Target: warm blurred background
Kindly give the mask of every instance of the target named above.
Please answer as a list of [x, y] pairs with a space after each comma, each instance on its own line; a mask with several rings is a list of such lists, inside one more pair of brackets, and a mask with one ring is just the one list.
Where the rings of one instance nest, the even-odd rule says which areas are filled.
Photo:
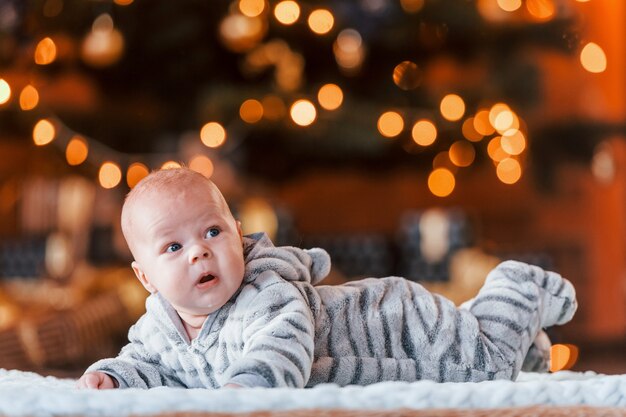
[[471, 297], [497, 259], [511, 258], [532, 262], [568, 276], [578, 288], [580, 309], [572, 324], [549, 331], [553, 341], [578, 345], [581, 355], [574, 369], [626, 373], [626, 82], [626, 2], [615, 0], [0, 0], [0, 366], [74, 376], [94, 359], [115, 354], [124, 342], [128, 326], [141, 314], [146, 293], [131, 274], [130, 259], [119, 230], [118, 217], [123, 196], [147, 171], [183, 163], [211, 177], [224, 191], [247, 232], [266, 230], [279, 245], [322, 246], [332, 254], [335, 266], [329, 281], [334, 283], [365, 276], [402, 275], [459, 301]]

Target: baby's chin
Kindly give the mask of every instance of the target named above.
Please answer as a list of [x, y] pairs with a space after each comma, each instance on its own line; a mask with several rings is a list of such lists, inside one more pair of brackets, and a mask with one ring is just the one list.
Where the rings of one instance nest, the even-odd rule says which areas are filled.
[[174, 308], [182, 319], [190, 323], [198, 321], [203, 321], [208, 316], [221, 308], [221, 305], [214, 306], [213, 305], [209, 306], [180, 307], [174, 306]]

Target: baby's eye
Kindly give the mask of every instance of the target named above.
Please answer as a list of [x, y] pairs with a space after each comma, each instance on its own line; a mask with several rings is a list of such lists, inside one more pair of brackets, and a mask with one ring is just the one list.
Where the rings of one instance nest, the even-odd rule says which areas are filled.
[[178, 243], [172, 243], [166, 248], [166, 252], [175, 252], [181, 249], [182, 247], [182, 245]]
[[219, 235], [220, 233], [220, 229], [215, 227], [209, 228], [206, 234], [207, 237], [215, 237]]

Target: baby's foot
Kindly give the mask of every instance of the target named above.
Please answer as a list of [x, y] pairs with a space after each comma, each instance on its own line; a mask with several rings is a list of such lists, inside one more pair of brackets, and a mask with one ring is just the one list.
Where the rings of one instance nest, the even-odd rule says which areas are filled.
[[521, 370], [527, 372], [546, 372], [549, 370], [551, 341], [545, 332], [542, 329], [537, 335], [534, 341], [525, 357]]
[[531, 265], [516, 261], [507, 261], [500, 264], [496, 269], [510, 279], [521, 284], [530, 277], [540, 289], [541, 306], [540, 307], [540, 326], [543, 328], [558, 324], [563, 324], [571, 320], [577, 308], [577, 304], [575, 290], [572, 284], [555, 272], [546, 271], [537, 266]]

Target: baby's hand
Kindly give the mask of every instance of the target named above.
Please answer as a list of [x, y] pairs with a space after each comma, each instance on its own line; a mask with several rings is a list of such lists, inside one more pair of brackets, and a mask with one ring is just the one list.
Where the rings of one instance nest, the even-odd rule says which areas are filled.
[[117, 381], [104, 372], [90, 372], [86, 373], [77, 381], [76, 386], [77, 388], [82, 389], [86, 388], [93, 389], [112, 389], [118, 387]]

